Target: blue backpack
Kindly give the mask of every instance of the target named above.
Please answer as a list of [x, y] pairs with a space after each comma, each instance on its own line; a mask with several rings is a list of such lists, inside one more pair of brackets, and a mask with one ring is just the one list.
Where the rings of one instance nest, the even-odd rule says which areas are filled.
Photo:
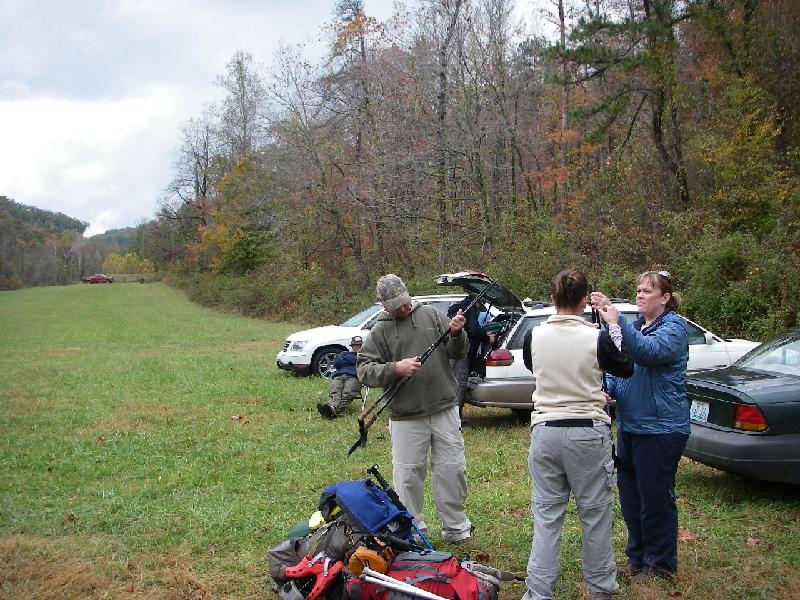
[[430, 548], [430, 544], [414, 523], [413, 518], [402, 506], [398, 506], [382, 488], [369, 479], [353, 481], [341, 481], [328, 486], [321, 494], [318, 507], [326, 521], [329, 521], [335, 508], [339, 507], [354, 527], [364, 534], [372, 535], [382, 533], [387, 533], [401, 539], [411, 540], [415, 532], [425, 545]]

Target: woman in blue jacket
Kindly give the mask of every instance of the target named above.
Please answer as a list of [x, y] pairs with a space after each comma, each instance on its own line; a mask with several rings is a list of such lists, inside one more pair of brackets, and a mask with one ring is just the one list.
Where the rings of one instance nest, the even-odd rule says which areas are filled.
[[[671, 576], [677, 572], [677, 508], [675, 498], [675, 478], [678, 462], [690, 432], [689, 407], [686, 395], [686, 374], [688, 358], [688, 330], [685, 320], [675, 313], [680, 300], [673, 290], [671, 275], [665, 271], [648, 271], [638, 276], [636, 299], [639, 317], [631, 324], [621, 314], [619, 319], [624, 344], [635, 365], [633, 377], [626, 379], [610, 377], [608, 381], [608, 394], [616, 399], [618, 488], [622, 513], [628, 530], [626, 553], [629, 561], [622, 573], [637, 582], [647, 581], [653, 576]], [[610, 302], [603, 293], [596, 292], [592, 294], [592, 306], [600, 307]]]

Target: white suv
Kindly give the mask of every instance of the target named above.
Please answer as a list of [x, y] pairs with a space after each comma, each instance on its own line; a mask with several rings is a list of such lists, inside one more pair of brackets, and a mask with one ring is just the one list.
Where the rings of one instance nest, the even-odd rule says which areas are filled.
[[[523, 340], [529, 331], [555, 313], [555, 308], [547, 302], [536, 302], [526, 299], [523, 303], [526, 308], [525, 314], [513, 323], [497, 348], [487, 355], [486, 379], [478, 381], [472, 380], [467, 402], [476, 406], [508, 408], [526, 414], [532, 409], [531, 395], [535, 387], [535, 378], [523, 363]], [[728, 366], [760, 343], [742, 339], [725, 339], [718, 336], [686, 318], [689, 331], [689, 351], [688, 372]], [[626, 301], [614, 301], [614, 306], [631, 322], [638, 317], [637, 306]], [[584, 316], [589, 320], [591, 313], [588, 308]]]

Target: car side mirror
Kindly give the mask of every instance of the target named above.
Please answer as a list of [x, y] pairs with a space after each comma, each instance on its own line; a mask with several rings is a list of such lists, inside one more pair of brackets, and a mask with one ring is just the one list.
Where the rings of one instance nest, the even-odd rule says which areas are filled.
[[713, 334], [710, 332], [705, 332], [704, 336], [705, 338], [705, 343], [711, 345], [709, 344], [714, 344], [716, 341]]

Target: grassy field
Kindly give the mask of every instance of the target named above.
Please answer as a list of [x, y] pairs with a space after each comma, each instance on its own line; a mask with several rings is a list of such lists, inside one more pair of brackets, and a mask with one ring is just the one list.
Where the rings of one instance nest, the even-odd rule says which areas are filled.
[[[299, 327], [290, 323], [269, 323], [209, 311], [187, 302], [180, 293], [158, 283], [38, 288], [0, 294], [0, 598], [270, 598], [265, 554], [291, 527], [314, 511], [321, 488], [336, 480], [360, 478], [365, 468], [376, 462], [390, 475], [389, 440], [382, 420], [373, 427], [367, 449], [347, 458], [346, 451], [357, 436], [354, 405], [346, 416], [331, 423], [320, 418], [314, 406], [326, 393], [326, 383], [316, 378], [297, 378], [277, 370], [273, 360], [285, 336]], [[800, 489], [748, 481], [683, 460], [678, 485], [682, 540], [680, 544], [681, 573], [676, 581], [621, 591], [620, 599], [741, 598], [787, 599], [800, 597]], [[527, 463], [528, 428], [505, 411], [469, 410], [465, 436], [468, 457], [469, 513], [477, 527], [473, 559], [507, 569], [524, 572], [531, 536]], [[587, 598], [580, 574], [580, 533], [573, 505], [567, 519], [562, 547], [562, 574], [556, 598]], [[621, 561], [625, 530], [620, 517], [615, 528], [615, 545]], [[514, 583], [501, 590], [502, 600], [520, 598], [523, 586]], [[434, 527], [431, 541], [444, 548]]]

